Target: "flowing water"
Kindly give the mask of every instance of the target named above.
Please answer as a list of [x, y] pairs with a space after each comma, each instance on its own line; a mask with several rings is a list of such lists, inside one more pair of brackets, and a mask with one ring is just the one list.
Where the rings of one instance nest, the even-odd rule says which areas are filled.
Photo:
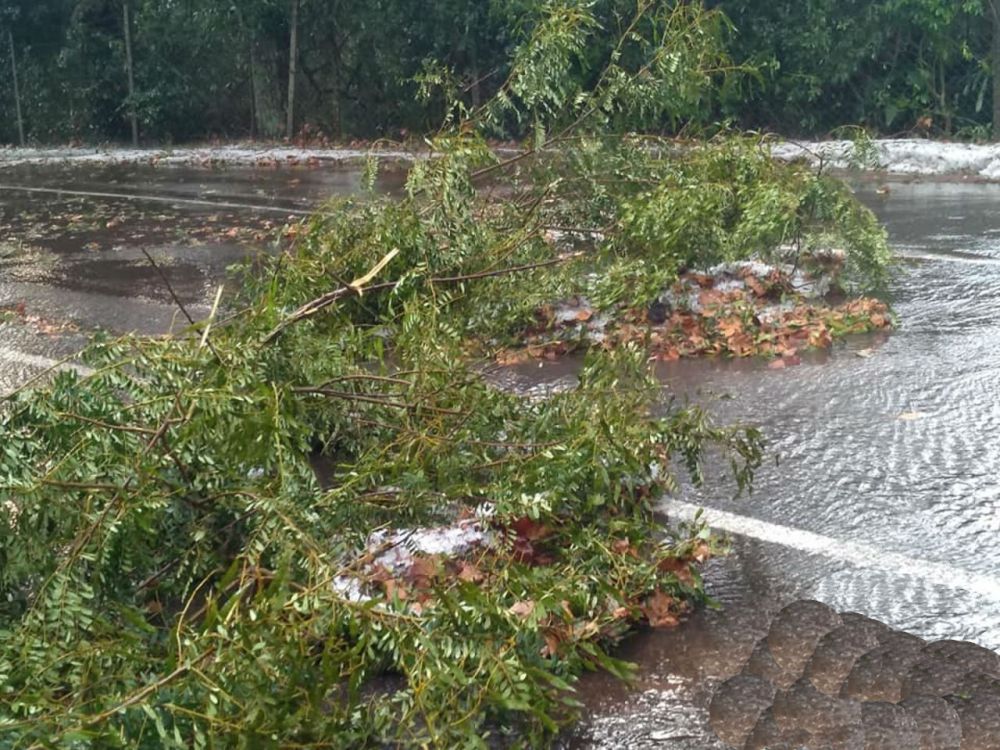
[[[756, 370], [723, 362], [668, 369], [663, 376], [668, 386], [684, 393], [700, 392], [720, 419], [758, 424], [768, 438], [772, 460], [759, 472], [753, 497], [734, 501], [718, 484], [684, 499], [779, 526], [770, 535], [748, 525], [749, 535], [786, 543], [739, 542], [740, 557], [753, 565], [754, 575], [771, 577], [797, 596], [817, 598], [840, 610], [856, 610], [922, 636], [962, 638], [1000, 649], [1000, 328], [1000, 186], [940, 183], [895, 184], [887, 200], [878, 198], [871, 187], [859, 186], [860, 194], [883, 218], [900, 259], [892, 293], [900, 329], [885, 338], [855, 340], [829, 354], [784, 371]], [[841, 543], [814, 555], [823, 541]], [[725, 525], [740, 531], [739, 521], [730, 517]]]

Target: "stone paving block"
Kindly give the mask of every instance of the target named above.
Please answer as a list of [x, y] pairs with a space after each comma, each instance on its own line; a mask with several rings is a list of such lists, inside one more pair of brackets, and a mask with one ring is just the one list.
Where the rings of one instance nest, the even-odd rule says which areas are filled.
[[962, 727], [962, 739], [961, 750], [993, 750], [1000, 747], [1000, 678], [981, 672], [971, 672], [964, 677], [959, 685], [945, 699], [957, 713]]
[[902, 699], [903, 683], [911, 666], [922, 658], [924, 642], [920, 639], [900, 633], [894, 633], [881, 639], [881, 645], [858, 658], [843, 685], [840, 693], [841, 697], [852, 698], [862, 701], [878, 701], [896, 703]]
[[803, 747], [807, 747], [811, 740], [809, 733], [803, 730], [783, 731], [775, 721], [772, 710], [768, 709], [761, 716], [744, 745], [743, 750], [799, 750]]
[[769, 682], [779, 689], [785, 689], [791, 686], [798, 678], [799, 674], [783, 670], [773, 657], [766, 637], [758, 642], [742, 671], [742, 674], [756, 676]]
[[902, 684], [902, 698], [912, 695], [942, 696], [955, 692], [966, 676], [974, 672], [1000, 677], [1000, 655], [970, 642], [948, 640], [931, 643], [924, 648], [922, 658], [911, 666]]
[[1000, 655], [971, 642], [948, 640], [929, 643], [856, 613], [837, 614], [818, 602], [802, 601], [779, 611], [764, 637], [757, 642], [740, 675], [721, 685], [709, 710], [711, 726], [730, 747], [748, 750], [1000, 750]]
[[958, 714], [952, 706], [942, 698], [926, 696], [913, 696], [898, 704], [907, 711], [916, 724], [920, 732], [920, 743], [917, 750], [960, 750], [962, 737], [961, 723]]
[[864, 750], [917, 750], [921, 743], [921, 732], [916, 722], [902, 706], [881, 702], [867, 702], [862, 705], [862, 719], [865, 739]]
[[804, 674], [818, 690], [830, 695], [838, 695], [852, 668], [859, 657], [879, 646], [879, 637], [885, 635], [889, 628], [883, 624], [869, 618], [853, 613], [847, 613], [841, 616], [843, 624], [825, 635], [819, 640], [813, 653], [804, 670]]
[[775, 693], [775, 688], [770, 682], [752, 675], [739, 675], [726, 681], [714, 695], [709, 708], [709, 721], [714, 732], [721, 740], [731, 747], [737, 748], [743, 746], [763, 713], [771, 707]]
[[794, 684], [790, 689], [776, 692], [773, 704], [773, 716], [778, 725], [786, 732], [800, 727], [812, 735], [821, 734], [830, 734], [844, 728], [856, 728], [862, 726], [862, 715], [861, 704], [856, 701], [827, 695], [818, 691], [807, 679], [803, 678]]
[[801, 675], [815, 648], [818, 641], [829, 632], [843, 624], [840, 616], [829, 607], [819, 602], [808, 600], [802, 600], [786, 606], [775, 616], [768, 633], [767, 640], [772, 656], [783, 671], [790, 674]]

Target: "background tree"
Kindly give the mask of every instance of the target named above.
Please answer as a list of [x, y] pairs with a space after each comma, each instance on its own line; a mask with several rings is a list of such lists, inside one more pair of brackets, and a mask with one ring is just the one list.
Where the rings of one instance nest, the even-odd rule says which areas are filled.
[[819, 0], [807, 3], [779, 0], [773, 3], [756, 0], [722, 0], [712, 3], [726, 12], [736, 26], [731, 49], [734, 57], [755, 67], [760, 74], [731, 92], [723, 111], [742, 124], [794, 134], [822, 134], [844, 124], [863, 124], [885, 134], [909, 130], [930, 118], [934, 130], [947, 134], [984, 128], [990, 121], [990, 37], [982, 22], [983, 8], [979, 0]]
[[[425, 133], [438, 127], [444, 114], [444, 89], [418, 103], [419, 76], [426, 80], [428, 61], [436, 61], [435, 76], [470, 109], [480, 105], [501, 86], [509, 69], [509, 53], [547, 5], [543, 0], [323, 0], [130, 0], [135, 87], [128, 92], [122, 0], [4, 0], [0, 22], [16, 41], [26, 136], [37, 141], [125, 140], [131, 137], [131, 112], [148, 140], [161, 142], [223, 137], [287, 137], [306, 127], [334, 138], [399, 136], [403, 132]], [[705, 124], [718, 120], [795, 135], [823, 135], [843, 125], [861, 124], [881, 134], [918, 133], [987, 137], [1000, 111], [1000, 49], [994, 50], [997, 0], [705, 0], [727, 14], [733, 25], [727, 41], [732, 61], [756, 71], [698, 103], [699, 117], [684, 121]], [[595, 0], [592, 15], [605, 33], [595, 38], [585, 56], [598, 60], [637, 7], [650, 0]], [[498, 124], [497, 137], [523, 137], [531, 125], [509, 121]], [[0, 122], [0, 142], [19, 140], [14, 111]], [[0, 76], [0, 95], [13, 106], [13, 80], [7, 64]], [[635, 123], [655, 132], [675, 132], [678, 121]]]
[[993, 134], [994, 140], [1000, 140], [1000, 0], [989, 0], [989, 7], [992, 30], [992, 63], [993, 93], [993, 105], [992, 114]]

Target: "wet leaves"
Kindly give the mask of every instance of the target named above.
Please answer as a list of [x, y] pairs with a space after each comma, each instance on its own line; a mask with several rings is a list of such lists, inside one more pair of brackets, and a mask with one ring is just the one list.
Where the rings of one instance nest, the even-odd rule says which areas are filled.
[[476, 565], [467, 561], [462, 561], [459, 565], [459, 569], [457, 575], [458, 580], [468, 583], [480, 583], [485, 580], [485, 575]]
[[628, 555], [635, 558], [639, 558], [638, 550], [634, 547], [633, 547], [629, 539], [617, 539], [611, 544], [612, 551], [621, 555]]
[[[557, 658], [580, 643], [618, 637], [637, 622], [644, 622], [654, 628], [676, 628], [690, 610], [689, 595], [702, 586], [695, 570], [715, 554], [710, 542], [700, 535], [669, 547], [624, 536], [608, 538], [600, 544], [615, 566], [650, 565], [654, 573], [655, 586], [638, 592], [608, 591], [604, 603], [582, 605], [563, 599], [556, 602], [524, 596], [502, 603], [503, 611], [536, 633], [540, 657]], [[413, 555], [394, 567], [373, 563], [365, 579], [369, 590], [374, 587], [386, 603], [417, 618], [439, 611], [439, 601], [456, 593], [461, 587], [474, 586], [489, 596], [498, 581], [523, 575], [549, 575], [558, 558], [565, 562], [565, 549], [543, 549], [543, 545], [572, 545], [570, 540], [562, 540], [550, 524], [526, 516], [496, 525], [498, 533], [491, 544], [458, 554]], [[527, 566], [527, 570], [546, 568], [536, 573], [517, 572], [516, 566]]]
[[674, 310], [664, 324], [655, 326], [632, 323], [619, 326], [609, 339], [610, 345], [642, 340], [649, 345], [656, 359], [670, 361], [685, 357], [715, 355], [776, 357], [774, 368], [779, 369], [799, 364], [798, 353], [806, 349], [825, 349], [831, 346], [835, 338], [854, 333], [863, 333], [890, 327], [891, 321], [887, 307], [880, 301], [864, 298], [835, 306], [794, 297], [788, 298], [780, 305], [769, 305], [746, 289], [728, 292], [711, 305], [698, 312], [690, 310]]
[[508, 528], [508, 532], [512, 535], [511, 555], [515, 561], [532, 565], [549, 565], [554, 558], [545, 549], [542, 542], [550, 536], [553, 532], [552, 528], [539, 521], [525, 516], [512, 522]]
[[45, 335], [58, 335], [76, 331], [78, 327], [70, 321], [56, 321], [49, 319], [30, 311], [25, 302], [21, 301], [13, 305], [0, 306], [0, 322], [16, 322], [28, 326], [36, 332]]
[[696, 587], [696, 580], [689, 560], [678, 558], [670, 557], [661, 560], [658, 566], [659, 571], [665, 573], [672, 573], [682, 585], [692, 588]]
[[439, 569], [439, 561], [432, 557], [425, 557], [419, 556], [414, 558], [406, 574], [406, 580], [414, 589], [430, 589], [438, 575]]
[[528, 541], [537, 541], [546, 538], [552, 534], [552, 529], [538, 520], [527, 517], [523, 517], [516, 520], [511, 524], [511, 528], [519, 538], [522, 538]]
[[676, 600], [662, 591], [658, 590], [646, 599], [641, 609], [650, 626], [654, 628], [672, 628], [680, 625], [680, 619], [677, 611], [679, 606]]
[[[634, 343], [646, 347], [654, 360], [673, 361], [687, 357], [719, 355], [742, 357], [760, 356], [772, 358], [771, 369], [782, 369], [800, 364], [799, 353], [807, 349], [828, 349], [835, 340], [846, 335], [889, 329], [893, 322], [887, 306], [879, 300], [864, 297], [833, 305], [821, 299], [810, 299], [795, 291], [789, 278], [777, 269], [760, 278], [747, 271], [737, 279], [720, 278], [698, 273], [684, 274], [669, 292], [674, 304], [659, 302], [646, 309], [620, 308], [592, 339], [607, 349]], [[552, 305], [541, 306], [536, 313], [537, 324], [523, 333], [524, 348], [504, 350], [496, 359], [502, 365], [518, 364], [535, 359], [554, 359], [581, 345], [581, 334], [594, 334], [595, 311], [578, 298], [567, 302], [567, 312], [557, 315]]]

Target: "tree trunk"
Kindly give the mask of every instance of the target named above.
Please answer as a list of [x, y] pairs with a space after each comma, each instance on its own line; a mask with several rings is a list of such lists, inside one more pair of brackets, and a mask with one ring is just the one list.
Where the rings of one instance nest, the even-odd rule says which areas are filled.
[[333, 95], [331, 104], [332, 108], [332, 122], [334, 130], [333, 136], [337, 139], [341, 139], [343, 132], [343, 115], [341, 101], [341, 62], [338, 54], [334, 58], [332, 71]]
[[129, 4], [128, 0], [123, 3], [125, 45], [126, 49], [126, 63], [128, 82], [129, 112], [131, 123], [132, 143], [135, 148], [139, 146], [139, 135], [137, 113], [135, 105], [135, 91], [132, 46]]
[[278, 61], [284, 57], [285, 49], [276, 49], [269, 36], [258, 38], [251, 38], [253, 66], [252, 84], [254, 88], [254, 104], [256, 125], [255, 136], [259, 138], [276, 139], [281, 137], [285, 129], [284, 93]]
[[13, 90], [15, 103], [16, 117], [18, 129], [19, 141], [21, 147], [25, 147], [25, 138], [20, 96], [15, 46], [12, 31], [8, 29], [8, 38], [10, 51], [13, 83]]
[[944, 131], [949, 137], [952, 133], [952, 114], [947, 93], [947, 73], [945, 64], [942, 62], [940, 66], [940, 102], [941, 110], [944, 120]]
[[993, 112], [992, 123], [994, 140], [1000, 140], [1000, 0], [990, 0], [989, 7], [992, 18], [992, 63], [993, 85]]
[[482, 104], [481, 81], [480, 72], [478, 66], [474, 61], [471, 68], [472, 81], [471, 86], [471, 101], [473, 110], [479, 110]]
[[250, 91], [250, 136], [251, 140], [256, 140], [257, 134], [258, 112], [257, 98], [256, 65], [253, 41], [248, 44], [249, 57], [248, 55]]
[[298, 48], [298, 21], [300, 0], [292, 0], [291, 31], [289, 54], [289, 63], [288, 98], [286, 114], [286, 136], [289, 140], [293, 138], [294, 132], [294, 111]]

